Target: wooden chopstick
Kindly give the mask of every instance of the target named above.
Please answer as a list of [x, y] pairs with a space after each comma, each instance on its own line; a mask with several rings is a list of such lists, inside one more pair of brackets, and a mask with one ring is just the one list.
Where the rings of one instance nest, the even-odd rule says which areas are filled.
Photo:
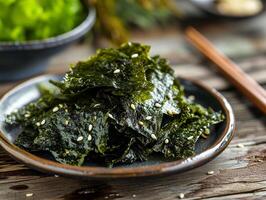
[[195, 47], [217, 66], [219, 71], [223, 73], [228, 80], [241, 92], [258, 108], [266, 115], [266, 92], [263, 87], [262, 87], [254, 80], [248, 75], [238, 66], [232, 61], [222, 53], [217, 50], [204, 36], [195, 29], [191, 27], [188, 27], [185, 32], [187, 38]]

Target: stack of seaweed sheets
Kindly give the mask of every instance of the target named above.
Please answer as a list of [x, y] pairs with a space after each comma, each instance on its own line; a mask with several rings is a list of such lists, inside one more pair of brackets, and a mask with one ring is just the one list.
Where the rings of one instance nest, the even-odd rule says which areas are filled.
[[16, 144], [25, 149], [33, 151], [49, 151], [58, 162], [74, 165], [82, 165], [87, 161], [111, 167], [121, 164], [147, 160], [153, 154], [159, 155], [169, 160], [186, 158], [194, 154], [195, 144], [201, 135], [209, 133], [210, 126], [223, 120], [223, 115], [203, 107], [186, 98], [182, 87], [174, 75], [166, 60], [157, 56], [150, 57], [149, 52], [151, 47], [136, 43], [127, 43], [116, 49], [112, 48], [98, 50], [96, 55], [90, 57], [85, 61], [79, 62], [70, 68], [62, 81], [51, 81], [54, 87], [40, 86], [40, 98], [8, 116], [6, 122], [10, 124], [19, 124], [23, 131], [16, 140]]

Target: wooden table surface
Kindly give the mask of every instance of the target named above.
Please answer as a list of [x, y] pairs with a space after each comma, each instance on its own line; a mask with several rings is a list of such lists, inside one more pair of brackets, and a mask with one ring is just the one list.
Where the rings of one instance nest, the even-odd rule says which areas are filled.
[[[203, 166], [184, 173], [162, 177], [135, 179], [128, 179], [116, 181], [94, 182], [67, 178], [44, 174], [30, 169], [22, 164], [17, 163], [0, 148], [0, 199], [6, 200], [21, 199], [63, 199], [67, 200], [130, 199], [146, 199], [155, 200], [163, 199], [168, 200], [179, 199], [182, 192], [186, 199], [207, 199], [211, 200], [248, 199], [266, 199], [266, 117], [254, 107], [221, 76], [216, 72], [215, 68], [190, 47], [183, 38], [181, 29], [175, 26], [145, 32], [136, 31], [132, 40], [146, 43], [151, 45], [153, 54], [158, 53], [169, 59], [177, 75], [198, 79], [219, 90], [228, 100], [233, 108], [237, 123], [237, 127], [234, 138], [226, 150], [217, 158]], [[265, 87], [266, 83], [266, 31], [262, 24], [266, 24], [266, 14], [258, 18], [237, 22], [222, 22], [198, 20], [192, 22], [214, 42], [216, 46], [228, 55], [256, 80]], [[74, 46], [53, 58], [46, 73], [62, 73], [66, 71], [69, 64], [85, 58], [94, 52], [94, 48], [86, 42]], [[17, 84], [17, 83], [0, 84], [0, 97]], [[207, 171], [214, 171], [213, 175], [208, 175]]]

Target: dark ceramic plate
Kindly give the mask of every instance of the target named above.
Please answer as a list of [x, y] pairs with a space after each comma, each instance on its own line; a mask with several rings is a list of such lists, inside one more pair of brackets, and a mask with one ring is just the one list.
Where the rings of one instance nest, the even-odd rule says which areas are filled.
[[111, 178], [134, 177], [157, 175], [174, 172], [183, 172], [202, 165], [219, 155], [226, 147], [232, 138], [234, 130], [235, 124], [233, 112], [231, 107], [225, 98], [215, 90], [201, 84], [200, 82], [187, 79], [179, 79], [185, 88], [186, 94], [195, 96], [196, 101], [204, 106], [213, 108], [216, 111], [222, 111], [226, 117], [225, 121], [212, 127], [211, 133], [209, 139], [199, 139], [196, 145], [196, 155], [183, 160], [167, 161], [159, 157], [152, 158], [145, 162], [141, 162], [128, 165], [124, 165], [113, 168], [108, 168], [96, 166], [92, 163], [87, 163], [87, 165], [80, 167], [63, 164], [56, 162], [48, 157], [44, 154], [33, 154], [25, 151], [14, 145], [13, 143], [20, 131], [20, 129], [7, 127], [4, 122], [5, 115], [17, 109], [39, 97], [39, 93], [37, 87], [39, 83], [49, 84], [47, 80], [54, 79], [61, 79], [57, 76], [48, 75], [46, 76], [41, 76], [30, 80], [18, 86], [5, 95], [0, 102], [0, 145], [15, 159], [35, 169], [45, 172], [81, 178]]
[[265, 0], [261, 0], [263, 7], [260, 11], [254, 14], [250, 15], [238, 15], [240, 16], [234, 15], [224, 14], [220, 12], [217, 8], [215, 0], [190, 0], [192, 3], [202, 10], [207, 13], [215, 16], [220, 17], [231, 19], [244, 19], [253, 17], [257, 16], [261, 14], [265, 11], [265, 7], [266, 2]]

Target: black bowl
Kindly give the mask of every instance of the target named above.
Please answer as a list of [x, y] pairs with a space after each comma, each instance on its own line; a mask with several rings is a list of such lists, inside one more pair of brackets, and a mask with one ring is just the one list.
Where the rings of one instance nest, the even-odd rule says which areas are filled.
[[92, 27], [95, 21], [95, 10], [89, 7], [87, 16], [82, 23], [70, 31], [54, 37], [42, 40], [38, 40], [22, 42], [0, 42], [0, 82], [19, 80], [20, 79], [26, 78], [44, 71], [48, 63], [50, 57], [66, 48], [71, 44], [79, 39], [87, 33]]

